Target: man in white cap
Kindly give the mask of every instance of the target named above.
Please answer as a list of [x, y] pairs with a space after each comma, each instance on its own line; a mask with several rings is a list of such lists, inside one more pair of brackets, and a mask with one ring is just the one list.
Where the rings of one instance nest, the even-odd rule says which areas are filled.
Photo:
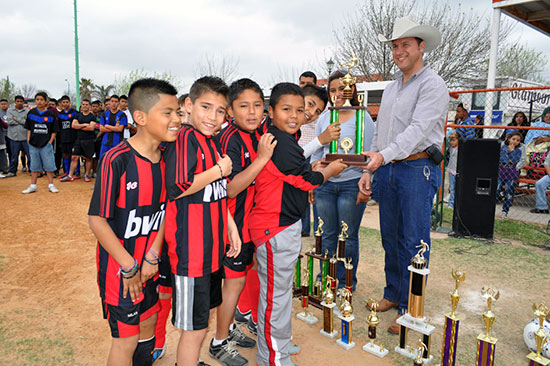
[[[443, 79], [422, 62], [423, 53], [433, 50], [441, 41], [440, 33], [435, 27], [417, 24], [408, 17], [396, 19], [391, 38], [378, 35], [379, 40], [392, 46], [393, 59], [400, 71], [395, 76], [396, 80], [387, 86], [383, 95], [370, 151], [364, 153], [370, 160], [359, 182], [359, 190], [366, 195], [373, 194], [373, 198], [379, 203], [379, 210], [382, 241], [385, 252], [385, 264], [386, 284], [383, 298], [379, 303], [378, 311], [385, 311], [395, 306], [399, 313], [395, 320], [407, 311], [410, 274], [407, 268], [421, 240], [430, 244], [430, 220], [433, 198], [441, 183], [441, 171], [436, 161], [444, 136], [444, 126], [449, 99], [448, 91]], [[388, 330], [392, 333], [399, 333], [399, 325], [394, 321]], [[371, 175], [374, 176], [371, 192]]]

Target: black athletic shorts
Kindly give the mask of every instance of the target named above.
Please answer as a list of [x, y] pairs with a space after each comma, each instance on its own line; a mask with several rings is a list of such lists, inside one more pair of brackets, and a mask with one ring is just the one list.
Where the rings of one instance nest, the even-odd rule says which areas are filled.
[[72, 155], [82, 156], [89, 159], [92, 158], [95, 150], [95, 140], [93, 139], [85, 139], [83, 140], [77, 139], [74, 144], [72, 151]]
[[74, 146], [74, 142], [70, 142], [72, 143], [60, 143], [60, 149], [61, 153], [66, 154], [72, 154], [73, 146]]
[[208, 328], [208, 323], [210, 310], [219, 306], [222, 302], [222, 276], [223, 270], [221, 269], [213, 273], [202, 277], [189, 277], [173, 275], [172, 317], [172, 323], [176, 328], [184, 330], [199, 330]]
[[[161, 260], [159, 264], [159, 285], [166, 287], [172, 287], [172, 279], [170, 261], [168, 254], [168, 246], [166, 242], [164, 242], [160, 258]], [[158, 291], [161, 292], [163, 291]]]
[[[225, 256], [223, 260], [224, 274], [224, 278], [241, 278], [246, 276], [247, 271], [250, 267], [252, 263], [255, 250], [255, 246], [252, 242], [248, 242], [241, 245], [241, 251], [238, 256], [233, 258]], [[229, 244], [226, 244], [226, 252], [229, 250], [230, 246]]]
[[144, 299], [138, 304], [128, 307], [123, 307], [107, 304], [103, 301], [103, 313], [104, 319], [107, 319], [111, 330], [112, 338], [122, 338], [134, 336], [140, 333], [139, 323], [143, 321], [159, 311], [158, 294], [157, 289], [158, 281], [150, 278], [143, 289]]

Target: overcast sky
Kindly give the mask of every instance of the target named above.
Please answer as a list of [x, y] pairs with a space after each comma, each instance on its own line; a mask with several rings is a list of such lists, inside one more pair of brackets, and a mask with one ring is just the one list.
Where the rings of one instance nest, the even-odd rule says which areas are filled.
[[[183, 81], [182, 92], [187, 90], [197, 75], [197, 65], [205, 54], [230, 57], [238, 62], [237, 76], [253, 77], [265, 88], [284, 75], [295, 74], [307, 67], [321, 73], [320, 63], [331, 55], [331, 46], [334, 42], [333, 31], [362, 0], [316, 1], [312, 0], [214, 0], [194, 1], [162, 0], [151, 1], [133, 0], [78, 0], [80, 61], [80, 76], [90, 78], [97, 84], [106, 85], [112, 83], [116, 77], [141, 68], [147, 71], [169, 71]], [[74, 67], [73, 0], [27, 0], [23, 2], [9, 0], [2, 5], [0, 33], [3, 45], [0, 60], [0, 78], [9, 77], [16, 85], [33, 84], [40, 89], [45, 89], [57, 97], [67, 90], [67, 79], [73, 92], [75, 87]], [[519, 24], [511, 38], [547, 53], [550, 58], [550, 38]], [[491, 0], [462, 0], [463, 7], [473, 7], [480, 15], [491, 16]], [[550, 78], [550, 71], [543, 76]]]

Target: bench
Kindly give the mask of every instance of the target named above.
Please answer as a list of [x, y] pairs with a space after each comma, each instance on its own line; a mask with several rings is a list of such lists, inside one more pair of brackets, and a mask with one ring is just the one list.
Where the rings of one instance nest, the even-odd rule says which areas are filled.
[[[517, 193], [531, 194], [535, 194], [536, 192], [535, 186], [536, 182], [546, 174], [544, 167], [532, 167], [527, 165], [521, 170], [527, 170], [527, 176], [520, 176], [517, 181], [517, 185], [515, 191]], [[550, 194], [550, 192], [547, 192], [547, 195]]]

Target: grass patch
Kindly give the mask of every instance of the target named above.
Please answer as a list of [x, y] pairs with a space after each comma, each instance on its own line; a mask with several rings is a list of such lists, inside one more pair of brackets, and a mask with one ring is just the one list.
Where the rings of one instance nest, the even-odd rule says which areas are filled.
[[[528, 245], [550, 247], [550, 233], [546, 234], [546, 226], [538, 224], [500, 218], [495, 218], [495, 223], [494, 232], [495, 238], [502, 239], [516, 240]], [[442, 227], [452, 227], [453, 213], [453, 209], [447, 207], [443, 207], [443, 218]]]
[[56, 333], [56, 329], [46, 329], [39, 326], [41, 317], [42, 319], [48, 312], [33, 309], [25, 311], [17, 310], [0, 315], [0, 343], [3, 349], [0, 355], [0, 364], [6, 365], [10, 364], [15, 365], [29, 366], [34, 365], [52, 366], [63, 365], [77, 365], [74, 358], [74, 351], [67, 339]]

